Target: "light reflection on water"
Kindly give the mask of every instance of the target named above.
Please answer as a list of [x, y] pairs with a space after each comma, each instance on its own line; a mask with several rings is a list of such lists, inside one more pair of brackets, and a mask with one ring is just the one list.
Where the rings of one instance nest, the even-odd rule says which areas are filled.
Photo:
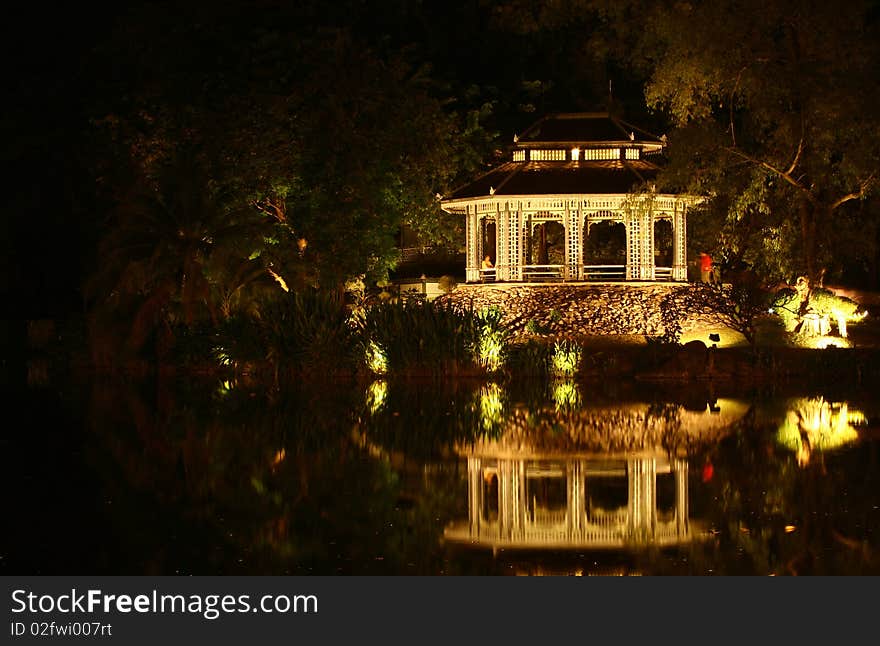
[[[139, 387], [97, 383], [87, 396], [72, 397], [45, 435], [21, 436], [19, 477], [27, 486], [13, 513], [23, 521], [7, 539], [4, 567], [20, 573], [68, 573], [75, 562], [77, 571], [120, 574], [610, 574], [877, 574], [880, 570], [880, 464], [874, 432], [878, 419], [869, 398], [746, 396], [692, 385], [682, 391], [618, 384], [608, 391], [561, 377], [544, 382], [364, 383], [318, 383], [271, 394], [236, 384]], [[31, 394], [34, 420], [46, 411], [44, 392]], [[66, 523], [81, 528], [73, 537], [56, 531]], [[46, 442], [67, 423], [63, 441]]]

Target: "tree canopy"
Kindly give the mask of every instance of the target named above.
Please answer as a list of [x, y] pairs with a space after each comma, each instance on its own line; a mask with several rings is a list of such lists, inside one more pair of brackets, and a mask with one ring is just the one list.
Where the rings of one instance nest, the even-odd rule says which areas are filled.
[[867, 250], [855, 243], [853, 228], [876, 238], [876, 217], [868, 217], [863, 207], [876, 188], [880, 166], [880, 142], [872, 135], [879, 126], [876, 105], [880, 96], [876, 73], [880, 23], [874, 2], [848, 2], [845, 8], [817, 1], [765, 3], [754, 0], [707, 3], [669, 2], [638, 4], [644, 12], [645, 32], [636, 62], [649, 73], [644, 95], [649, 107], [666, 111], [679, 128], [670, 141], [680, 154], [678, 171], [685, 170], [689, 187], [717, 199], [715, 206], [725, 217], [721, 239], [727, 255], [785, 279], [802, 272], [815, 280], [825, 269], [840, 270], [844, 262]]

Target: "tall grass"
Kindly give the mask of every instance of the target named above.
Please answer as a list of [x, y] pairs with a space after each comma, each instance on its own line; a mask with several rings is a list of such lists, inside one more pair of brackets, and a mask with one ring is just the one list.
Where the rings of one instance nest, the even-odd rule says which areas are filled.
[[257, 313], [227, 320], [221, 327], [213, 356], [221, 363], [235, 363], [252, 362], [272, 368], [276, 376], [291, 373], [308, 372], [315, 375], [352, 374], [356, 368], [355, 352], [356, 342], [354, 331], [350, 324], [348, 312], [340, 298], [317, 291], [305, 291], [285, 294], [263, 305]]
[[411, 301], [407, 303], [380, 303], [365, 311], [359, 319], [358, 326], [359, 343], [368, 368], [375, 373], [400, 373], [438, 376], [448, 374], [480, 374], [497, 370], [503, 362], [507, 339], [506, 332], [501, 326], [501, 313], [497, 311], [477, 313], [472, 310], [440, 305], [430, 302]]

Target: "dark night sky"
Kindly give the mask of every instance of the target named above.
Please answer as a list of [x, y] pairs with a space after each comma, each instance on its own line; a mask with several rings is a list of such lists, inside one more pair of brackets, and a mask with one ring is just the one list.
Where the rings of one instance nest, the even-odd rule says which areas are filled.
[[[131, 53], [117, 55], [109, 48], [95, 48], [115, 32], [118, 42], [125, 42], [127, 31], [118, 27], [137, 11], [132, 3], [52, 3], [19, 5], [4, 21], [2, 66], [6, 98], [3, 113], [3, 175], [6, 180], [2, 288], [6, 318], [56, 316], [82, 309], [79, 284], [92, 259], [94, 241], [100, 233], [93, 225], [101, 208], [90, 191], [85, 156], [89, 143], [88, 121], [97, 105], [108, 105], [125, 91], [125, 70], [145, 62], [123, 60]], [[429, 62], [435, 76], [459, 85], [497, 86], [496, 96], [510, 95], [523, 80], [553, 80], [553, 86], [535, 101], [535, 113], [499, 112], [493, 125], [506, 143], [512, 133], [546, 112], [601, 108], [607, 96], [608, 69], [573, 70], [558, 37], [531, 41], [490, 29], [488, 13], [478, 0], [375, 3], [353, 0], [341, 3], [288, 3], [277, 0], [220, 3], [191, 0], [187, 2], [140, 3], [157, 7], [184, 37], [188, 30], [221, 30], [256, 24], [286, 27], [295, 35], [325, 26], [345, 25], [379, 50], [408, 51], [415, 62]], [[624, 102], [628, 117], [644, 124], [638, 85], [616, 73], [614, 94]], [[130, 33], [143, 35], [145, 26], [135, 19]], [[398, 7], [398, 11], [376, 11], [375, 6]], [[161, 48], [161, 33], [150, 44]]]

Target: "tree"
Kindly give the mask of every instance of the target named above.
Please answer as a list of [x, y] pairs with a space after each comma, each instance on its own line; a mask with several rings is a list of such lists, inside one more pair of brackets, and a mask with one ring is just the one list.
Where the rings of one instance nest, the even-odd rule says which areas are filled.
[[106, 223], [107, 232], [99, 245], [100, 265], [89, 280], [88, 293], [95, 309], [133, 307], [129, 343], [133, 349], [138, 349], [154, 329], [176, 323], [191, 325], [201, 319], [217, 320], [218, 313], [208, 270], [213, 256], [222, 256], [228, 263], [233, 256], [252, 267], [248, 274], [261, 269], [262, 260], [256, 258], [252, 250], [260, 245], [265, 229], [264, 224], [254, 211], [228, 202], [211, 184], [193, 156], [183, 155], [175, 158], [158, 173], [155, 184], [141, 183], [122, 201]]
[[688, 157], [692, 186], [722, 199], [733, 228], [746, 237], [771, 230], [776, 238], [795, 236], [799, 261], [792, 269], [816, 281], [835, 253], [847, 253], [836, 234], [849, 215], [847, 209], [870, 196], [877, 184], [880, 161], [880, 143], [868, 134], [878, 130], [878, 20], [871, 1], [848, 3], [846, 9], [818, 1], [767, 4], [758, 0], [730, 1], [707, 3], [671, 2], [636, 4], [645, 11], [645, 34], [638, 54], [650, 77], [644, 94], [650, 107], [666, 110], [686, 134], [679, 139], [692, 145], [679, 146]]
[[[433, 81], [425, 68], [412, 65], [404, 53], [377, 49], [346, 26], [333, 26], [335, 11], [323, 6], [306, 24], [293, 20], [280, 6], [275, 20], [262, 13], [246, 12], [242, 21], [233, 22], [224, 10], [207, 14], [203, 26], [183, 24], [146, 9], [137, 14], [137, 29], [124, 29], [126, 42], [113, 41], [102, 53], [124, 55], [118, 64], [133, 81], [122, 96], [107, 101], [107, 111], [99, 121], [114, 138], [107, 160], [127, 159], [133, 179], [155, 183], [156, 170], [183, 144], [195, 144], [211, 183], [264, 217], [271, 231], [260, 251], [262, 259], [291, 287], [314, 286], [336, 289], [354, 275], [380, 280], [396, 262], [398, 233], [403, 224], [415, 229], [426, 243], [452, 244], [458, 223], [440, 209], [436, 195], [446, 193], [458, 176], [473, 170], [478, 158], [471, 149], [481, 138], [480, 112], [458, 113], [446, 100], [446, 89]], [[113, 176], [110, 180], [125, 187], [130, 178]], [[323, 29], [308, 30], [305, 25], [327, 22]], [[152, 44], [160, 33], [163, 47]]]

